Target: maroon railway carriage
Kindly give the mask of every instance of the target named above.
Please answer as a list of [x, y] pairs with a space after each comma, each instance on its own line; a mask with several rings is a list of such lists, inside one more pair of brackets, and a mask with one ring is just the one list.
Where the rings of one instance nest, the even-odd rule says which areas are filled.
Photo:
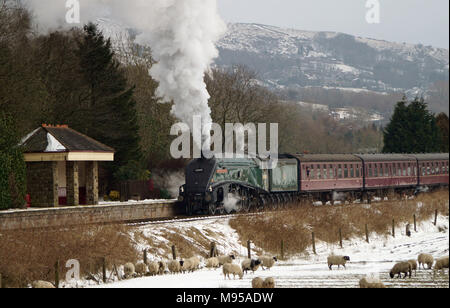
[[445, 154], [419, 154], [413, 155], [417, 162], [419, 167], [418, 186], [448, 186], [449, 182], [449, 153]]
[[403, 189], [408, 187], [415, 188], [418, 182], [417, 165], [417, 160], [410, 155], [394, 154], [364, 154], [362, 155], [357, 155], [363, 162], [365, 178], [364, 181], [364, 188], [366, 191], [392, 189], [399, 188]]
[[362, 161], [356, 156], [348, 154], [333, 155], [327, 154], [298, 154], [294, 157], [299, 160], [300, 176], [300, 192], [317, 192], [350, 191], [357, 191], [362, 190], [363, 184]]

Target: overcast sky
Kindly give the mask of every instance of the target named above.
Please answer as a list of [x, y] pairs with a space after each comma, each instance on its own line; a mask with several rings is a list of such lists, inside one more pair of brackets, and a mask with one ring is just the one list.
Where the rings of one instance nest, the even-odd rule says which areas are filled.
[[449, 48], [449, 0], [379, 0], [380, 6], [380, 24], [370, 24], [366, 22], [366, 13], [370, 9], [366, 8], [366, 0], [218, 0], [220, 13], [223, 19], [228, 22], [258, 23], [304, 30], [342, 32], [359, 36], [398, 42], [417, 43], [439, 47]]

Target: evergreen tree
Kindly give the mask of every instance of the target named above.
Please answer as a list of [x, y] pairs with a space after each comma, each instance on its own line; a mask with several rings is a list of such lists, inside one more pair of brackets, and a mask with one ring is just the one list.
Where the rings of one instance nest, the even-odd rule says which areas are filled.
[[82, 94], [83, 98], [80, 102], [80, 111], [74, 128], [107, 145], [113, 147], [116, 151], [115, 162], [111, 170], [111, 175], [121, 167], [132, 161], [141, 161], [141, 155], [137, 119], [133, 92], [134, 88], [127, 88], [127, 81], [118, 61], [114, 57], [110, 40], [106, 40], [94, 24], [90, 23], [84, 27], [84, 35], [78, 42], [78, 47], [76, 53], [79, 59], [80, 72], [83, 82]]
[[440, 148], [441, 152], [448, 153], [449, 151], [449, 117], [444, 113], [440, 113], [436, 118], [437, 124], [439, 128], [440, 132], [440, 136], [441, 138], [440, 140], [441, 146]]
[[19, 147], [19, 138], [16, 132], [16, 129], [11, 116], [6, 114], [5, 112], [0, 112], [0, 209], [19, 208], [23, 207], [25, 202], [24, 200], [26, 188], [26, 166], [23, 157], [22, 151]]
[[439, 152], [440, 148], [440, 139], [439, 130], [434, 115], [430, 113], [424, 100], [416, 98], [415, 100], [408, 104], [405, 97], [403, 100], [397, 103], [395, 110], [390, 122], [384, 132], [384, 147], [383, 152], [388, 153], [428, 153]]

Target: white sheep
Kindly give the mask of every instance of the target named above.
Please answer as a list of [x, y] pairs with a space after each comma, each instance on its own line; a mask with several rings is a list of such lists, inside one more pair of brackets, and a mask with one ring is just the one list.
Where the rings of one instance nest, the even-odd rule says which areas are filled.
[[217, 257], [219, 261], [219, 265], [221, 266], [227, 263], [233, 263], [233, 260], [235, 260], [235, 256], [232, 254], [230, 255], [222, 255]]
[[346, 256], [342, 256], [330, 255], [329, 257], [328, 255], [327, 261], [329, 269], [332, 270], [332, 266], [334, 265], [338, 265], [338, 269], [339, 269], [341, 265], [346, 269], [346, 264], [349, 260], [350, 262], [350, 257]]
[[230, 279], [230, 274], [234, 274], [233, 275], [234, 280], [238, 275], [241, 280], [243, 277], [243, 272], [240, 266], [236, 264], [228, 263], [227, 263], [223, 265], [223, 270], [224, 278], [225, 280], [228, 276], [228, 279]]
[[419, 270], [420, 268], [421, 264], [424, 270], [425, 268], [425, 264], [427, 264], [428, 269], [431, 269], [433, 264], [434, 260], [433, 256], [429, 254], [422, 253], [418, 255]]
[[136, 273], [138, 276], [142, 276], [146, 275], [147, 271], [147, 265], [145, 263], [141, 262], [135, 265], [135, 269]]
[[148, 265], [148, 271], [150, 276], [154, 276], [158, 274], [159, 270], [159, 263], [154, 261], [155, 262], [150, 262]]
[[264, 256], [260, 258], [261, 262], [261, 266], [264, 271], [264, 267], [266, 267], [266, 269], [269, 269], [279, 260], [275, 257], [270, 257]]
[[261, 260], [257, 259], [258, 260], [250, 259], [246, 259], [241, 263], [242, 269], [242, 271], [246, 273], [250, 270], [254, 273], [258, 269], [261, 264]]
[[192, 272], [193, 270], [193, 264], [191, 260], [190, 259], [186, 259], [181, 266], [181, 271], [184, 273], [188, 272]]
[[379, 279], [369, 278], [363, 277], [359, 282], [360, 288], [371, 288], [369, 289], [375, 288], [377, 289], [382, 288], [386, 288], [386, 287]]
[[410, 279], [411, 277], [412, 267], [410, 263], [408, 262], [400, 262], [394, 265], [389, 274], [391, 278], [394, 278], [396, 274], [397, 276], [398, 274], [398, 278], [401, 278], [401, 274], [404, 273], [405, 275], [404, 279], [405, 278], [409, 275]]
[[449, 256], [445, 256], [447, 257], [444, 257], [437, 259], [435, 264], [434, 266], [434, 270], [437, 271], [438, 271], [445, 268], [449, 269]]
[[276, 288], [275, 287], [275, 280], [271, 277], [269, 277], [265, 279], [263, 284], [263, 288], [268, 289]]
[[260, 289], [263, 288], [264, 280], [262, 278], [258, 277], [257, 277], [252, 280], [252, 288]]
[[30, 285], [35, 289], [52, 289], [56, 287], [51, 283], [46, 281], [35, 281]]
[[169, 271], [173, 274], [181, 272], [181, 268], [184, 263], [183, 261], [171, 260], [170, 262], [169, 260], [168, 267]]
[[417, 275], [417, 270], [418, 264], [417, 266], [417, 261], [412, 259], [413, 260], [408, 260], [407, 263], [408, 261], [411, 265], [411, 269], [415, 272], [415, 275]]
[[192, 257], [188, 259], [191, 264], [191, 271], [194, 271], [199, 269], [200, 267], [200, 261], [198, 257], [194, 256], [195, 257]]
[[159, 261], [158, 264], [158, 273], [159, 275], [163, 275], [166, 272], [167, 266], [166, 262], [162, 261]]
[[205, 266], [208, 268], [216, 268], [220, 267], [219, 259], [217, 257], [214, 257], [206, 259]]
[[124, 274], [126, 279], [131, 278], [134, 274], [135, 276], [135, 267], [133, 263], [129, 262], [124, 265]]

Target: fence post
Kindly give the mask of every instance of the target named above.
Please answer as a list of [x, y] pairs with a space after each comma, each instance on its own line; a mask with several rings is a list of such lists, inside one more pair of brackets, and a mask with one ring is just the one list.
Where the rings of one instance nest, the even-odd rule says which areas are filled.
[[147, 255], [147, 249], [144, 249], [143, 254], [143, 260], [144, 264], [148, 265], [147, 264], [147, 260], [148, 262]]
[[343, 248], [342, 233], [341, 227], [339, 230], [339, 235], [340, 247]]
[[249, 239], [247, 242], [248, 257], [250, 260], [251, 258], [251, 242]]
[[414, 223], [414, 231], [417, 232], [416, 216], [416, 214], [413, 215]]
[[210, 251], [210, 258], [215, 257], [217, 253], [216, 252], [216, 244], [215, 242], [211, 242]]
[[56, 260], [55, 267], [55, 287], [58, 288], [59, 288], [59, 270], [60, 264], [59, 259], [57, 262]]
[[366, 223], [365, 227], [366, 241], [368, 244], [369, 242], [369, 237], [368, 226]]
[[316, 253], [315, 240], [315, 235], [313, 231], [312, 234], [312, 241], [313, 253], [316, 254], [318, 253]]
[[176, 250], [176, 246], [174, 245], [172, 245], [172, 254], [173, 260], [176, 260], [177, 259]]
[[437, 225], [437, 221], [438, 211], [436, 208], [435, 213], [434, 225], [436, 226]]
[[392, 236], [395, 237], [395, 221], [393, 218], [392, 223]]
[[281, 240], [281, 259], [284, 260], [284, 242], [285, 241]]
[[102, 271], [103, 283], [106, 283], [107, 282], [106, 269], [106, 257], [103, 257], [102, 260]]

